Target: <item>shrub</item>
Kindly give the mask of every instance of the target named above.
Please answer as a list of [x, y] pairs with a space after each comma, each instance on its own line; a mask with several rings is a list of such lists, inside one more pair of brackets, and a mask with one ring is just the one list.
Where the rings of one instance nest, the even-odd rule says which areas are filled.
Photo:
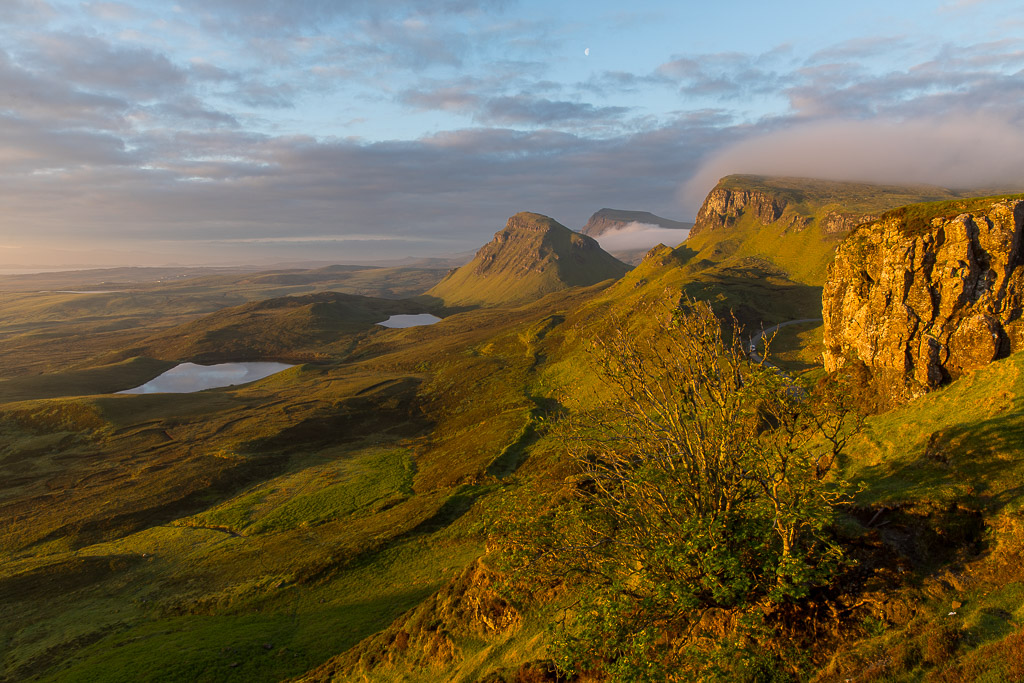
[[[595, 368], [610, 390], [601, 406], [575, 414], [558, 426], [576, 473], [564, 494], [509, 544], [511, 565], [537, 577], [562, 579], [576, 586], [577, 602], [556, 632], [555, 658], [565, 671], [603, 667], [618, 681], [670, 680], [674, 671], [694, 667], [732, 681], [747, 670], [769, 614], [808, 595], [813, 588], [828, 583], [844, 557], [829, 533], [835, 505], [843, 499], [844, 484], [832, 477], [832, 467], [847, 438], [845, 402], [833, 383], [803, 386], [763, 362], [751, 363], [734, 326], [723, 326], [707, 304], [690, 300], [663, 320], [653, 335], [637, 336], [620, 324], [594, 343]], [[763, 681], [763, 657], [755, 678]]]

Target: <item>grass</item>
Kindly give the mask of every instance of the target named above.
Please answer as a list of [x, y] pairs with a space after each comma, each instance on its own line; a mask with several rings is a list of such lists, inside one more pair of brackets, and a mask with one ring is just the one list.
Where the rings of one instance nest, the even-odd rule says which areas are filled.
[[483, 247], [470, 263], [450, 273], [438, 284], [426, 292], [426, 298], [435, 298], [450, 306], [487, 306], [521, 304], [533, 301], [546, 294], [576, 286], [589, 286], [603, 281], [620, 277], [628, 270], [627, 266], [602, 250], [592, 238], [578, 234], [546, 216], [524, 212], [511, 217], [507, 226], [496, 234], [494, 240]]
[[871, 505], [891, 505], [914, 501], [927, 501], [941, 505], [965, 499], [988, 510], [997, 511], [1005, 507], [1019, 508], [1024, 500], [1024, 450], [1024, 355], [1016, 354], [971, 373], [941, 390], [924, 396], [897, 410], [869, 419], [865, 432], [847, 448], [849, 477], [867, 484], [860, 500]]
[[[20, 353], [26, 365], [0, 383], [0, 630], [3, 674], [9, 680], [276, 680], [301, 674], [354, 647], [392, 664], [366, 671], [368, 680], [473, 680], [544, 657], [543, 626], [556, 616], [554, 604], [526, 612], [519, 628], [495, 634], [479, 626], [474, 568], [506, 494], [530, 483], [552, 496], [565, 481], [563, 446], [546, 428], [546, 422], [604, 392], [586, 359], [590, 342], [614, 323], [642, 335], [662, 306], [675, 306], [683, 292], [712, 300], [719, 310], [733, 310], [750, 328], [821, 314], [817, 270], [829, 247], [810, 227], [790, 234], [761, 233], [741, 221], [732, 237], [663, 251], [611, 285], [565, 290], [520, 307], [453, 312], [435, 326], [391, 331], [373, 326], [374, 318], [411, 303], [336, 296], [249, 304], [244, 299], [314, 288], [328, 279], [369, 282], [363, 271], [208, 274], [168, 285], [146, 285], [131, 302], [7, 293], [0, 367], [12, 367]], [[864, 543], [898, 533], [895, 509], [951, 549], [924, 574], [884, 595], [914, 604], [919, 616], [898, 624], [872, 613], [874, 629], [846, 647], [857, 662], [893, 658], [900, 638], [923, 651], [957, 599], [965, 639], [944, 663], [924, 664], [908, 649], [902, 680], [917, 680], [974, 661], [1015, 638], [1024, 583], [1020, 574], [1024, 417], [1024, 359], [1013, 355], [888, 415], [873, 417], [842, 463], [848, 477], [865, 485], [856, 502], [861, 509], [883, 510], [880, 523], [856, 525]], [[132, 348], [165, 349], [172, 355], [217, 350], [322, 355], [262, 382], [190, 395], [119, 396], [82, 394], [141, 381], [167, 363], [152, 356], [119, 357]], [[782, 328], [772, 347], [778, 363], [797, 372], [813, 367], [821, 342], [819, 325]], [[414, 621], [423, 627], [424, 643], [451, 642], [453, 658], [424, 668], [429, 652], [396, 654], [388, 637]], [[967, 514], [984, 514], [991, 531], [975, 544], [955, 536]], [[820, 195], [792, 196], [794, 210], [813, 212]], [[165, 317], [141, 315], [162, 296], [170, 299]], [[804, 249], [789, 261], [768, 258], [784, 248]], [[91, 330], [81, 349], [71, 349], [70, 335]], [[234, 306], [200, 321], [205, 306], [222, 309], [229, 298]], [[60, 314], [75, 317], [64, 330], [56, 322]], [[430, 624], [449, 641], [428, 638]]]
[[284, 677], [297, 675], [373, 633], [438, 588], [449, 570], [479, 550], [470, 546], [438, 548], [419, 542], [410, 542], [385, 551], [340, 578], [308, 590], [297, 587], [282, 590], [252, 606], [236, 605], [225, 613], [210, 615], [148, 616], [101, 639], [61, 663], [57, 671], [42, 680], [63, 681], [148, 681], [277, 681]]
[[[0, 593], [24, 598], [0, 609], [5, 675], [60, 680], [275, 680], [301, 672], [363, 639], [427, 596], [481, 553], [479, 506], [491, 490], [486, 480], [509, 474], [526, 455], [533, 402], [525, 392], [526, 379], [541, 356], [552, 314], [581, 294], [571, 293], [519, 311], [464, 313], [429, 329], [371, 330], [341, 350], [327, 344], [327, 361], [300, 366], [255, 384], [188, 395], [42, 397], [92, 392], [103, 382], [137, 384], [166, 364], [143, 358], [55, 372], [36, 381], [11, 380], [0, 402], [0, 507], [5, 517]], [[230, 311], [203, 324], [232, 319]], [[288, 322], [297, 308], [282, 309]]]
[[905, 232], [910, 235], [917, 235], [922, 234], [929, 229], [932, 221], [936, 219], [947, 221], [961, 214], [989, 210], [993, 204], [999, 201], [1024, 199], [1024, 194], [1009, 194], [992, 197], [969, 198], [912, 204], [887, 211], [881, 216], [879, 220], [895, 220], [901, 223]]

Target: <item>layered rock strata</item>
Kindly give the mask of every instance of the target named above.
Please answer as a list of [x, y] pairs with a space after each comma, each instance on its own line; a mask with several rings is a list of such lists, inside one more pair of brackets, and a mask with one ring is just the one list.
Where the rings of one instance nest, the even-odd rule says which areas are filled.
[[896, 210], [857, 230], [840, 245], [823, 288], [824, 366], [831, 371], [857, 361], [866, 364], [878, 386], [907, 399], [1024, 347], [1024, 274], [1021, 239], [1024, 228], [1024, 199], [996, 199], [988, 203], [975, 200], [962, 213], [946, 210], [945, 215], [922, 217], [908, 210]]
[[753, 214], [764, 224], [771, 224], [781, 217], [788, 204], [785, 199], [756, 190], [738, 190], [716, 187], [707, 196], [697, 215], [694, 226], [689, 235], [696, 235], [706, 230], [710, 230], [731, 226], [744, 213]]

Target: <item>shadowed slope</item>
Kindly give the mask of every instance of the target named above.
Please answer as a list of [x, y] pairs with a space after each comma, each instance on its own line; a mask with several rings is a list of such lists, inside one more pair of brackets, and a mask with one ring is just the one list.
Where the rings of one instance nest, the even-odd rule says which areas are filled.
[[504, 229], [496, 233], [493, 240], [480, 249], [470, 263], [453, 271], [426, 294], [443, 300], [447, 305], [501, 305], [532, 301], [546, 294], [570, 287], [591, 285], [609, 279], [621, 277], [629, 268], [603, 250], [594, 239], [574, 232], [550, 218], [535, 213], [521, 212], [511, 217]]

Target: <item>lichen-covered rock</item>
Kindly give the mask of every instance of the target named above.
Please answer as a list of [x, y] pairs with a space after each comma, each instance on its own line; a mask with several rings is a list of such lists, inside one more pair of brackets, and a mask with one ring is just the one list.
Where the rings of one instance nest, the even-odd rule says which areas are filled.
[[877, 216], [868, 214], [846, 213], [841, 213], [837, 211], [830, 211], [821, 218], [821, 223], [822, 231], [826, 234], [833, 235], [849, 233], [862, 223], [877, 220]]
[[753, 214], [764, 224], [769, 224], [779, 219], [788, 204], [785, 199], [756, 190], [737, 190], [717, 187], [709, 193], [699, 211], [690, 234], [695, 235], [703, 231], [726, 227], [734, 223], [744, 213]]
[[860, 228], [840, 245], [825, 284], [823, 296], [825, 367], [830, 371], [858, 361], [869, 367], [876, 384], [902, 399], [916, 395], [1024, 347], [1024, 324], [1021, 319], [1024, 294], [1021, 236], [1024, 229], [1024, 199], [995, 199], [988, 201], [974, 200], [969, 204], [952, 203], [934, 210], [942, 215], [924, 215], [898, 210]]

